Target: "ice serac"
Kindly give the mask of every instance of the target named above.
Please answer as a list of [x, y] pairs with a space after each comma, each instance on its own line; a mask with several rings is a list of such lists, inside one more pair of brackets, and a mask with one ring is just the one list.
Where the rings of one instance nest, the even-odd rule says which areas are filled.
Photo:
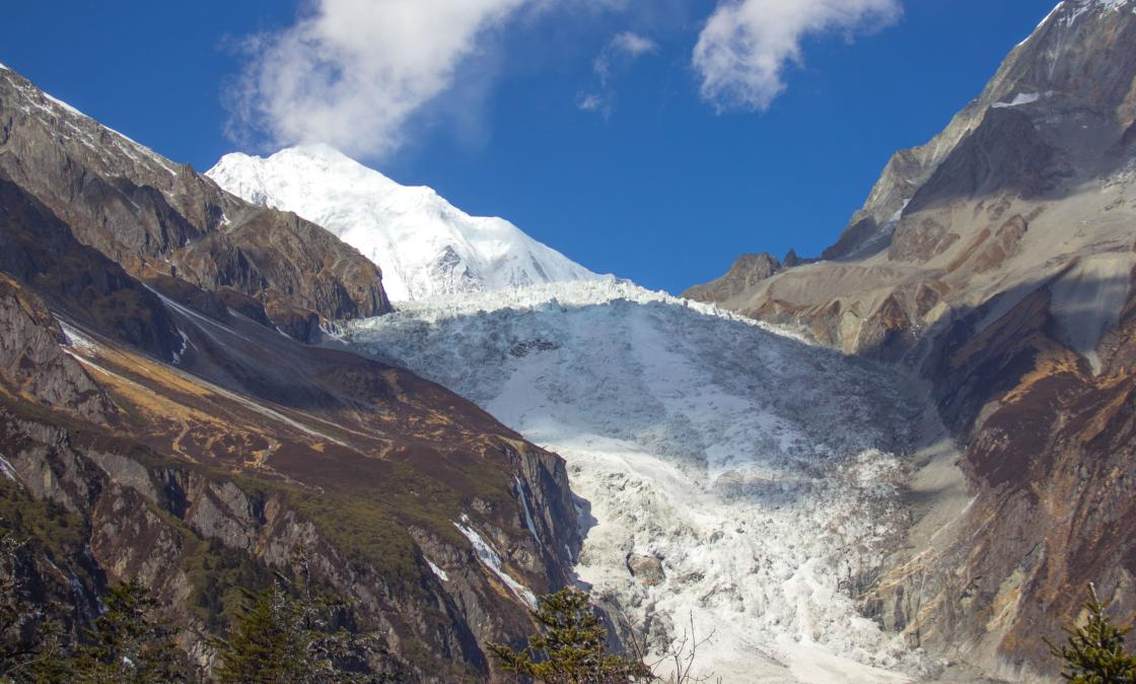
[[587, 527], [577, 571], [598, 599], [645, 627], [651, 647], [661, 652], [693, 623], [699, 637], [711, 637], [698, 651], [698, 674], [735, 682], [879, 684], [939, 673], [940, 667], [858, 612], [855, 597], [871, 583], [903, 536], [908, 509], [903, 499], [904, 457], [936, 418], [901, 373], [789, 337], [754, 322], [613, 278], [457, 296], [403, 305], [392, 315], [350, 323], [344, 339], [459, 391], [533, 441], [564, 456]]
[[468, 401], [401, 368], [309, 343], [327, 322], [389, 311], [376, 266], [324, 229], [291, 214], [252, 205], [54, 99], [11, 70], [0, 73], [0, 531], [22, 542], [5, 561], [5, 583], [17, 575], [19, 610], [30, 618], [13, 637], [29, 648], [45, 622], [58, 623], [64, 641], [90, 627], [108, 586], [135, 578], [151, 591], [188, 656], [206, 678], [216, 662], [216, 644], [242, 591], [264, 590], [274, 573], [289, 574], [301, 552], [308, 558], [314, 581], [351, 604], [342, 624], [375, 637], [364, 659], [376, 680], [407, 682], [489, 681], [496, 674], [484, 648], [489, 642], [517, 642], [532, 629], [527, 598], [568, 585], [580, 542], [563, 459], [530, 443]]
[[[712, 301], [726, 309], [793, 328], [808, 338], [853, 353], [906, 365], [928, 381], [942, 417], [965, 450], [960, 473], [933, 461], [912, 480], [927, 507], [911, 534], [912, 554], [882, 579], [868, 608], [886, 624], [923, 645], [979, 664], [994, 674], [1030, 681], [1054, 672], [1041, 637], [1060, 638], [1059, 625], [1077, 618], [1086, 584], [1092, 580], [1122, 615], [1136, 607], [1136, 544], [1131, 543], [1136, 504], [1131, 491], [1133, 452], [1129, 414], [1136, 250], [1136, 3], [1132, 0], [1070, 0], [1060, 3], [1008, 56], [984, 90], [931, 143], [895, 154], [865, 203], [822, 261], [787, 270]], [[939, 502], [937, 492], [961, 482], [974, 498]]]
[[453, 206], [429, 187], [406, 187], [324, 145], [307, 145], [283, 150], [265, 158], [236, 153], [224, 156], [206, 175], [227, 190], [253, 203], [292, 212], [323, 226], [382, 268], [385, 289], [393, 301], [417, 300], [437, 295], [525, 286], [531, 284], [594, 279], [596, 275], [500, 218], [471, 216]]

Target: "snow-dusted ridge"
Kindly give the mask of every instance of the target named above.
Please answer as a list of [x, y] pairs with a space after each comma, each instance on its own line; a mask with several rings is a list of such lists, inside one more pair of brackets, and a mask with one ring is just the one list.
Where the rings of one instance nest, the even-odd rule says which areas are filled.
[[[74, 140], [92, 150], [98, 152], [101, 145], [112, 144], [137, 163], [149, 166], [156, 165], [173, 176], [177, 176], [177, 170], [171, 162], [138, 142], [92, 118], [68, 103], [40, 90], [9, 67], [0, 63], [0, 74], [11, 82], [23, 98], [13, 103], [26, 113], [41, 117], [46, 116], [51, 118], [59, 135]], [[103, 135], [109, 133], [109, 140]]]
[[250, 202], [292, 212], [328, 229], [382, 268], [384, 287], [392, 301], [401, 302], [438, 295], [491, 290], [539, 283], [593, 279], [597, 275], [534, 239], [503, 218], [469, 216], [427, 187], [405, 187], [323, 144], [289, 148], [265, 158], [236, 153], [225, 156], [205, 174], [228, 191]]
[[[899, 499], [907, 469], [902, 456], [924, 404], [896, 372], [816, 346], [706, 307], [611, 278], [595, 281], [553, 284], [408, 303], [394, 314], [346, 325], [343, 340], [416, 371], [463, 394], [532, 441], [565, 457], [574, 491], [589, 502], [595, 525], [587, 531], [577, 570], [597, 598], [614, 600], [638, 622], [651, 624], [656, 645], [680, 633], [690, 614], [702, 636], [715, 631], [714, 640], [698, 652], [701, 665], [729, 682], [898, 682], [933, 666], [859, 615], [848, 588], [874, 573], [901, 540], [907, 518]], [[639, 583], [628, 571], [629, 554], [659, 558], [666, 577], [657, 587]], [[492, 556], [478, 554], [495, 574]]]
[[1060, 14], [1062, 10], [1069, 9], [1070, 13], [1061, 17], [1064, 26], [1068, 27], [1075, 23], [1077, 19], [1093, 9], [1112, 11], [1118, 11], [1130, 5], [1136, 14], [1136, 0], [1063, 0], [1056, 4], [1052, 10], [1043, 18], [1028, 36], [1018, 43], [1017, 47], [1023, 46], [1036, 36], [1039, 30]]

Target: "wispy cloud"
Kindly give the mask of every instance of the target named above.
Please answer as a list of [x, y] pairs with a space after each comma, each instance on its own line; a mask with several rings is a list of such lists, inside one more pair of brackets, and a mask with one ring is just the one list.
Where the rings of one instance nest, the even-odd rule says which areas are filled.
[[614, 104], [615, 93], [613, 81], [618, 72], [630, 67], [632, 63], [644, 56], [657, 53], [660, 47], [655, 41], [645, 36], [629, 31], [625, 31], [615, 35], [607, 44], [593, 62], [593, 70], [597, 78], [597, 88], [594, 92], [581, 93], [577, 99], [577, 105], [581, 110], [600, 113], [606, 116], [610, 115]]
[[318, 141], [333, 144], [348, 153], [379, 157], [400, 147], [403, 130], [412, 116], [426, 104], [453, 86], [456, 69], [464, 61], [489, 48], [495, 35], [528, 0], [315, 0], [311, 10], [286, 30], [252, 37], [246, 43], [249, 61], [230, 94], [233, 115], [230, 130], [239, 134], [252, 131], [276, 145]]
[[577, 101], [578, 108], [585, 111], [594, 112], [598, 112], [603, 110], [605, 106], [604, 99], [597, 94], [591, 94], [585, 93], [579, 95]]
[[892, 24], [902, 15], [901, 0], [722, 0], [703, 28], [693, 53], [693, 64], [700, 77], [702, 97], [720, 109], [733, 108], [764, 110], [786, 89], [785, 70], [788, 65], [801, 63], [803, 59], [801, 43], [806, 36], [830, 32], [842, 33], [849, 38], [855, 34], [877, 30]]
[[610, 44], [613, 51], [634, 57], [638, 57], [650, 53], [658, 52], [658, 47], [657, 43], [649, 38], [645, 37], [630, 31], [626, 31], [618, 34], [613, 38]]

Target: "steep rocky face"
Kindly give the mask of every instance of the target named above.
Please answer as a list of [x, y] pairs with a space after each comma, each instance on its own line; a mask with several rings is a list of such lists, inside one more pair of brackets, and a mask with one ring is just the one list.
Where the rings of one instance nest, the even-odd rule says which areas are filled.
[[1054, 670], [1039, 637], [1059, 637], [1057, 626], [1077, 617], [1085, 583], [1093, 580], [1119, 611], [1132, 610], [1136, 555], [1131, 540], [1130, 395], [1133, 270], [1136, 265], [1136, 151], [1131, 140], [1136, 96], [1136, 5], [1131, 0], [1070, 0], [1060, 3], [1029, 38], [1015, 47], [987, 87], [930, 144], [896, 153], [866, 202], [822, 261], [788, 270], [713, 300], [726, 308], [796, 329], [828, 346], [906, 365], [928, 381], [940, 412], [963, 450], [959, 467], [974, 501], [964, 509], [935, 509], [913, 528], [911, 548], [897, 555], [895, 570], [883, 578], [865, 607], [890, 627], [905, 632], [911, 641], [977, 663], [992, 672], [1031, 681]]
[[1136, 379], [1134, 348], [1136, 301], [1128, 299], [1120, 323], [1103, 338], [1097, 369], [1051, 334], [1057, 325], [1051, 313], [1052, 300], [1061, 297], [1058, 280], [1019, 299], [1012, 307], [978, 311], [938, 339], [936, 391], [944, 417], [954, 422], [968, 439], [960, 465], [974, 497], [958, 517], [939, 528], [936, 543], [910, 554], [881, 581], [868, 602], [888, 626], [904, 632], [912, 643], [938, 648], [1015, 680], [1031, 681], [1055, 673], [1043, 639], [1061, 640], [1060, 625], [1079, 616], [1089, 581], [1095, 583], [1117, 620], [1124, 621], [1136, 607], [1136, 553], [1129, 533], [1136, 520], [1133, 402]]
[[18, 283], [4, 274], [0, 274], [0, 363], [0, 382], [8, 383], [7, 392], [71, 412], [97, 423], [106, 424], [112, 419], [116, 408], [98, 385], [83, 369], [79, 363], [65, 353], [58, 345], [65, 340], [63, 331], [40, 300], [26, 292]]
[[319, 227], [292, 215], [250, 205], [218, 188], [216, 184], [183, 165], [177, 165], [47, 95], [12, 70], [0, 69], [0, 171], [71, 228], [75, 240], [94, 248], [136, 277], [145, 278], [157, 273], [175, 275], [211, 291], [225, 286], [263, 301], [283, 297], [327, 320], [375, 315], [390, 311], [378, 267]]
[[181, 341], [168, 314], [154, 295], [119, 266], [96, 250], [79, 243], [66, 225], [21, 187], [10, 181], [0, 170], [0, 268], [18, 279], [31, 285], [73, 316], [113, 332], [121, 340], [145, 350], [157, 358], [171, 359]]
[[[1136, 111], [1136, 88], [1133, 84], [1136, 58], [1130, 47], [1136, 36], [1131, 4], [1124, 0], [1066, 0], [1041, 22], [1033, 34], [1013, 49], [982, 93], [955, 116], [945, 130], [924, 146], [897, 152], [888, 163], [861, 210], [856, 213], [836, 244], [823, 253], [824, 259], [862, 258], [888, 246], [889, 237], [910, 204], [922, 192], [924, 202], [945, 191], [940, 182], [955, 184], [954, 192], [976, 191], [973, 174], [984, 170], [966, 167], [965, 157], [972, 156], [971, 166], [982, 162], [974, 159], [975, 147], [1003, 144], [1001, 154], [991, 154], [989, 161], [997, 165], [1012, 165], [1033, 154], [1028, 171], [1038, 173], [1047, 165], [1037, 163], [1048, 142], [1058, 148], [1060, 156], [1091, 176], [1116, 162], [1107, 152], [1133, 122]], [[1021, 181], [995, 167], [986, 180], [1009, 187]], [[940, 173], [938, 182], [929, 182], [949, 158], [969, 173]], [[1026, 136], [1018, 141], [1007, 135], [1015, 130]], [[1020, 158], [1016, 161], [1012, 143], [1020, 143]]]
[[18, 575], [30, 601], [60, 619], [70, 635], [86, 625], [107, 585], [135, 577], [155, 592], [188, 655], [205, 669], [214, 664], [211, 638], [224, 630], [243, 589], [256, 590], [289, 567], [299, 549], [308, 554], [317, 581], [353, 603], [355, 628], [379, 635], [382, 647], [369, 664], [400, 681], [482, 681], [495, 674], [483, 648], [488, 641], [517, 642], [531, 631], [530, 597], [566, 586], [581, 541], [562, 459], [530, 444], [467, 401], [410, 373], [340, 350], [301, 345], [331, 319], [381, 312], [387, 307], [375, 267], [324, 230], [290, 215], [248, 205], [52, 100], [9, 71], [0, 73], [0, 473], [0, 530], [29, 542], [0, 572]]
[[722, 290], [713, 300], [737, 311], [804, 328], [822, 341], [856, 353], [876, 353], [893, 359], [909, 352], [920, 336], [913, 333], [898, 347], [888, 343], [893, 333], [931, 328], [952, 310], [978, 307], [997, 294], [1053, 276], [1082, 256], [1128, 251], [1136, 197], [1130, 135], [1136, 113], [1136, 18], [1131, 1], [1072, 0], [1059, 4], [1030, 37], [1013, 50], [981, 95], [955, 116], [946, 130], [925, 146], [896, 154], [864, 205], [822, 263], [806, 265], [756, 282], [740, 291]]

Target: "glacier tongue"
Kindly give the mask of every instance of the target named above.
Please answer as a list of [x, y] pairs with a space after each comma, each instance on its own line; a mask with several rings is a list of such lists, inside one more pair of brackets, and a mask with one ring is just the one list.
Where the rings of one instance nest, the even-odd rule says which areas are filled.
[[[923, 403], [902, 378], [888, 370], [820, 348], [702, 306], [611, 279], [550, 285], [411, 303], [395, 314], [350, 325], [345, 339], [370, 352], [406, 366], [469, 397], [510, 426], [566, 459], [574, 491], [590, 503], [581, 518], [590, 521], [577, 572], [598, 597], [618, 604], [636, 623], [649, 625], [654, 646], [664, 645], [692, 620], [699, 636], [714, 636], [699, 652], [700, 667], [730, 682], [900, 682], [927, 664], [858, 613], [851, 595], [878, 571], [887, 555], [901, 544], [907, 512], [899, 500], [906, 466], [896, 454], [906, 450]], [[628, 570], [632, 554], [659, 559], [666, 578], [654, 585], [638, 582]]]
[[597, 275], [529, 236], [502, 218], [469, 216], [427, 187], [405, 187], [325, 145], [309, 145], [289, 148], [265, 158], [236, 153], [226, 155], [205, 174], [228, 191], [248, 201], [294, 213], [326, 228], [382, 268], [384, 288], [392, 301], [400, 302], [444, 294], [491, 290], [538, 283], [592, 279]]

